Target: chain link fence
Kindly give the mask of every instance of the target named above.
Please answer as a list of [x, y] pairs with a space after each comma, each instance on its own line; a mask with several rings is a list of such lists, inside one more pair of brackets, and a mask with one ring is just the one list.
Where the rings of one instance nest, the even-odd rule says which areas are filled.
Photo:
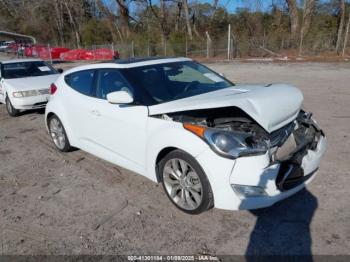
[[71, 49], [58, 47], [53, 47], [48, 44], [44, 45], [37, 45], [25, 48], [24, 56], [31, 57], [38, 57], [45, 60], [53, 62], [57, 60], [63, 61], [86, 60], [98, 61], [119, 58], [123, 58], [157, 56], [182, 56], [197, 59], [203, 59], [226, 60], [238, 58], [270, 58], [274, 57], [279, 58], [292, 57], [296, 57], [301, 54], [304, 56], [314, 56], [331, 54], [336, 55], [334, 52], [335, 46], [335, 39], [334, 34], [330, 34], [320, 33], [317, 38], [310, 39], [306, 36], [301, 52], [299, 49], [298, 40], [292, 41], [287, 34], [285, 38], [283, 34], [277, 35], [276, 34], [257, 37], [242, 37], [238, 39], [235, 36], [228, 33], [227, 36], [217, 39], [211, 39], [209, 35], [204, 39], [188, 40], [186, 37], [182, 42], [169, 40], [164, 43], [160, 42], [130, 40], [130, 41], [122, 43], [109, 43], [97, 45], [91, 45], [80, 48]]

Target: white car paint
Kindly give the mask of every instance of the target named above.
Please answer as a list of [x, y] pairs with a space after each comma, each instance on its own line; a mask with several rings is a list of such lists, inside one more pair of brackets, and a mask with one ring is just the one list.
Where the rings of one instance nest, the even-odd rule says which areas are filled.
[[[168, 148], [178, 148], [192, 155], [202, 167], [210, 183], [214, 197], [214, 207], [230, 210], [262, 208], [268, 206], [295, 193], [305, 187], [313, 178], [290, 190], [282, 192], [277, 189], [275, 182], [280, 166], [272, 163], [268, 152], [264, 155], [240, 157], [236, 159], [224, 158], [216, 153], [201, 139], [184, 128], [181, 123], [159, 118], [152, 117], [152, 115], [187, 110], [233, 106], [239, 107], [254, 119], [269, 132], [271, 132], [288, 123], [294, 121], [302, 105], [303, 98], [301, 92], [297, 89], [288, 85], [256, 86], [237, 86], [205, 94], [147, 107], [142, 105], [120, 105], [112, 104], [105, 100], [83, 95], [69, 87], [64, 80], [65, 75], [82, 70], [104, 68], [128, 68], [146, 65], [186, 61], [190, 59], [175, 58], [123, 64], [109, 63], [89, 65], [78, 67], [65, 72], [54, 84], [59, 88], [51, 98], [46, 108], [46, 119], [53, 114], [59, 117], [65, 129], [71, 145], [118, 165], [140, 174], [158, 183], [156, 172], [156, 160], [162, 150]], [[309, 150], [303, 160], [303, 167], [306, 175], [315, 172], [325, 151], [325, 137], [322, 136], [315, 151]], [[267, 195], [256, 197], [243, 198], [232, 189], [231, 184], [258, 186], [264, 187]]]
[[[1, 79], [0, 82], [0, 102], [4, 103], [7, 97], [10, 99], [11, 103], [15, 109], [21, 110], [25, 110], [36, 109], [45, 107], [45, 104], [40, 103], [46, 103], [50, 97], [49, 92], [49, 88], [51, 83], [55, 82], [59, 75], [57, 74], [42, 76], [27, 77], [12, 79], [4, 79], [0, 74]], [[14, 97], [13, 94], [15, 92], [28, 91], [31, 90], [40, 90], [41, 95], [32, 96], [26, 97]], [[20, 62], [43, 61], [39, 59], [12, 59], [14, 60], [1, 61], [1, 64], [6, 64]]]

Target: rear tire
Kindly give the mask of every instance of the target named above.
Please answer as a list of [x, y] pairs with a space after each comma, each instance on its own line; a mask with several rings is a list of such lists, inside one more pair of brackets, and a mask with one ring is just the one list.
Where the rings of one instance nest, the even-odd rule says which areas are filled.
[[6, 105], [6, 109], [8, 113], [11, 117], [17, 117], [19, 115], [20, 111], [14, 108], [9, 98], [7, 96], [5, 101]]
[[195, 158], [189, 154], [181, 150], [174, 150], [167, 154], [159, 163], [159, 173], [163, 187], [169, 199], [177, 208], [186, 213], [191, 214], [199, 214], [213, 207], [214, 200], [213, 199], [213, 195], [210, 184], [202, 168]]
[[48, 119], [48, 123], [49, 133], [57, 149], [62, 152], [69, 152], [72, 148], [70, 144], [69, 140], [63, 125], [59, 118], [55, 115], [53, 115]]

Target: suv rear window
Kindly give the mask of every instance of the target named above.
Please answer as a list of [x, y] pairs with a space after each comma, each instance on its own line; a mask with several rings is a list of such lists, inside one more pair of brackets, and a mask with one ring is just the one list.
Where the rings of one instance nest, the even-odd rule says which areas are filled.
[[72, 88], [78, 92], [89, 96], [92, 94], [92, 89], [94, 77], [94, 71], [96, 70], [86, 70], [82, 71], [76, 72], [65, 76], [65, 82]]

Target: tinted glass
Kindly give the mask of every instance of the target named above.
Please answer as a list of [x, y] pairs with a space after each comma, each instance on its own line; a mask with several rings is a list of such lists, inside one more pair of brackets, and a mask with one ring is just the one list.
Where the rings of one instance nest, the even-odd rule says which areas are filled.
[[22, 78], [27, 77], [45, 76], [47, 75], [58, 74], [58, 72], [49, 65], [47, 63], [40, 61], [35, 61], [33, 62], [22, 62], [10, 63], [2, 64], [2, 76], [6, 79]]
[[122, 72], [129, 82], [139, 89], [143, 89], [147, 95], [144, 100], [148, 101], [147, 105], [157, 104], [197, 95], [233, 86], [234, 84], [221, 76], [202, 65], [191, 61], [187, 61], [185, 62], [179, 62], [146, 66], [126, 69]]
[[106, 99], [107, 94], [117, 91], [125, 91], [132, 95], [133, 91], [130, 86], [122, 75], [118, 70], [114, 69], [103, 69], [98, 71], [97, 93], [96, 96], [103, 99]]
[[84, 70], [86, 71], [81, 71], [70, 74], [64, 77], [67, 84], [75, 90], [85, 95], [91, 95], [92, 88], [94, 77], [94, 70]]

